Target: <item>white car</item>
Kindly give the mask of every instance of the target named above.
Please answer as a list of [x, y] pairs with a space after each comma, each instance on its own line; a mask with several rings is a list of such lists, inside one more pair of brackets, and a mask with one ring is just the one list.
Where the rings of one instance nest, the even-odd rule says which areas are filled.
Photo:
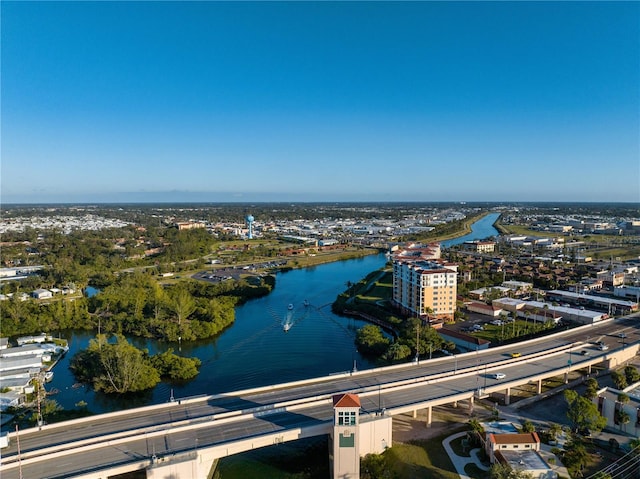
[[507, 376], [503, 373], [499, 373], [493, 373], [489, 376], [495, 379], [503, 379]]

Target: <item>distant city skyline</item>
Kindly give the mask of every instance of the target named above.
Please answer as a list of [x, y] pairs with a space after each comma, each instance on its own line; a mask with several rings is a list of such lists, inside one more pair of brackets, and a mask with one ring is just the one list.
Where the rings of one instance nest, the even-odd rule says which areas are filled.
[[423, 202], [640, 202], [640, 2], [20, 2], [4, 1], [1, 5], [1, 203], [238, 202], [418, 201]]

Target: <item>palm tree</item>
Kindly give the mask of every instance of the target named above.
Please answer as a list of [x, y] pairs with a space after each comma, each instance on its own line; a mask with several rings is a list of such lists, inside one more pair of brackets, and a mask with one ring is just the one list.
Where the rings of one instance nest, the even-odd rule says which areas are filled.
[[556, 441], [558, 436], [562, 431], [562, 426], [556, 423], [550, 423], [549, 426], [548, 431], [550, 438], [550, 440], [554, 442]]
[[546, 326], [547, 322], [547, 312], [549, 309], [549, 305], [545, 303], [543, 307], [544, 313], [544, 326]]
[[631, 447], [632, 452], [637, 455], [640, 454], [640, 437], [639, 437], [632, 439], [629, 443], [630, 449]]
[[630, 417], [628, 413], [622, 409], [620, 409], [616, 411], [616, 418], [618, 423], [622, 426], [621, 429], [623, 429], [623, 427], [626, 433], [626, 426], [630, 421]]

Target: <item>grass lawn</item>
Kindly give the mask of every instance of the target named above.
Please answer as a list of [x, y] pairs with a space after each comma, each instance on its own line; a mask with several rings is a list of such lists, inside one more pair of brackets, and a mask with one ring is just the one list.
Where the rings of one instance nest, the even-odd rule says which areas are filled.
[[[220, 460], [214, 478], [219, 479], [325, 479], [330, 476], [327, 440], [326, 436], [319, 438], [313, 438], [260, 449], [228, 457]], [[397, 444], [387, 450], [383, 455], [385, 464], [394, 479], [458, 479], [458, 475], [454, 472], [454, 467], [442, 445], [442, 440], [452, 434], [465, 428], [454, 428], [445, 435], [430, 440], [418, 440], [403, 444]]]
[[421, 440], [405, 444], [395, 445], [385, 452], [385, 461], [388, 465], [393, 477], [397, 479], [416, 479], [420, 478], [447, 479], [458, 479], [459, 475], [454, 472], [454, 467], [442, 445], [442, 440], [450, 434], [438, 438], [427, 440]]
[[471, 457], [469, 453], [469, 448], [467, 445], [466, 449], [463, 445], [463, 441], [466, 445], [467, 439], [468, 438], [462, 437], [452, 440], [450, 444], [453, 450], [458, 456], [465, 457]]
[[474, 479], [485, 479], [489, 476], [489, 472], [481, 469], [474, 464], [471, 463], [466, 465], [464, 469], [466, 474], [470, 477]]

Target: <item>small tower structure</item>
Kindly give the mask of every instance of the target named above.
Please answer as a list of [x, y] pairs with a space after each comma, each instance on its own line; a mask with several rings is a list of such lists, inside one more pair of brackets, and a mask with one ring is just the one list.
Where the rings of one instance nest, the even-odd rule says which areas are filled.
[[332, 433], [333, 451], [333, 458], [332, 477], [335, 479], [358, 479], [360, 476], [360, 457], [359, 436], [358, 432], [359, 428], [359, 414], [361, 405], [360, 400], [357, 394], [347, 393], [333, 396], [334, 418], [334, 424]]
[[252, 225], [254, 221], [254, 217], [250, 214], [248, 215], [247, 215], [245, 219], [248, 226], [248, 239], [252, 239], [253, 238]]

